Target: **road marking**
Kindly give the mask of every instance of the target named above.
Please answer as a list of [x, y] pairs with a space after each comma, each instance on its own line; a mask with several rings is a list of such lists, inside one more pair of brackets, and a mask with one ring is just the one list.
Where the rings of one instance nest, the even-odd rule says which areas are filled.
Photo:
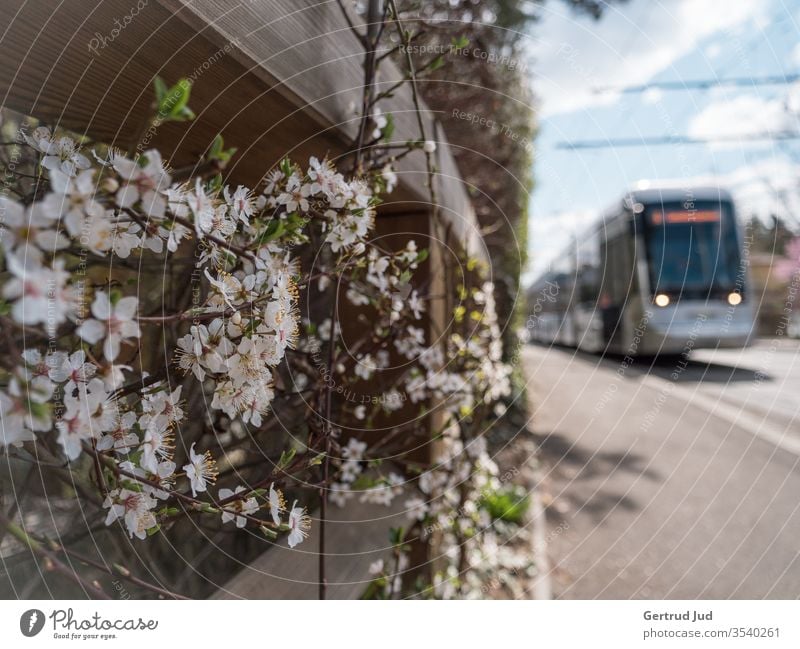
[[[769, 424], [765, 418], [760, 418], [736, 408], [722, 399], [713, 398], [693, 390], [678, 386], [669, 380], [651, 375], [642, 378], [642, 383], [651, 388], [661, 390], [668, 387], [669, 393], [680, 397], [690, 404], [707, 411], [715, 416], [764, 440], [782, 449], [800, 457], [800, 438], [788, 435], [786, 431]], [[790, 424], [786, 425], [787, 430]]]

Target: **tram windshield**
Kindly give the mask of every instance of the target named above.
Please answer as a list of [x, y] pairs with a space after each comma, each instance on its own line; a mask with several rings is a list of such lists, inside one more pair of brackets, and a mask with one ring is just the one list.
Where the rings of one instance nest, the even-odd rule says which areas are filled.
[[696, 203], [689, 210], [682, 203], [651, 205], [646, 208], [644, 222], [651, 289], [652, 293], [663, 293], [676, 294], [692, 298], [702, 298], [718, 293], [731, 291], [735, 288], [741, 272], [740, 259], [735, 222], [731, 205], [725, 202]]

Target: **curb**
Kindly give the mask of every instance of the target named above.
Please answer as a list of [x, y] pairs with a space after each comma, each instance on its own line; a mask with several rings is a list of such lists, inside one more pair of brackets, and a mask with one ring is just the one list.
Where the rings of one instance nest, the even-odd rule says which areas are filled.
[[[534, 562], [537, 572], [532, 589], [533, 600], [552, 600], [552, 586], [550, 574], [551, 567], [547, 551], [547, 524], [545, 511], [538, 488], [533, 490], [531, 501], [531, 518], [532, 534], [531, 549]], [[537, 475], [536, 485], [542, 485]]]

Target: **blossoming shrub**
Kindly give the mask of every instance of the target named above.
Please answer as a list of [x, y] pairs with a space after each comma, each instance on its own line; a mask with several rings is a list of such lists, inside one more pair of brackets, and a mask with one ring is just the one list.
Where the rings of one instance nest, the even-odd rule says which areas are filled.
[[[80, 481], [85, 513], [137, 541], [168, 530], [182, 518], [216, 519], [221, 526], [251, 530], [293, 548], [304, 541], [321, 494], [341, 507], [404, 498], [410, 522], [407, 532], [396, 531], [397, 574], [403, 571], [410, 536], [435, 543], [445, 559], [431, 592], [443, 597], [464, 593], [471, 568], [487, 565], [482, 537], [491, 520], [479, 505], [484, 491], [496, 481], [496, 468], [487, 455], [481, 429], [497, 401], [509, 393], [508, 368], [503, 364], [491, 282], [479, 280], [456, 287], [452, 325], [444, 337], [429, 341], [425, 315], [431, 297], [413, 286], [413, 276], [428, 255], [411, 240], [400, 250], [387, 250], [369, 240], [381, 196], [397, 184], [390, 160], [379, 160], [348, 177], [326, 159], [311, 158], [306, 165], [284, 159], [256, 188], [225, 185], [219, 172], [225, 163], [218, 146], [194, 170], [168, 170], [157, 149], [133, 156], [42, 127], [20, 128], [15, 148], [14, 180], [0, 198], [2, 250], [0, 310], [5, 333], [0, 395], [0, 447], [9, 458], [38, 464], [41, 471], [66, 465], [70, 472], [55, 471], [56, 479]], [[341, 430], [371, 424], [405, 407], [415, 414], [398, 426], [404, 436], [438, 439], [439, 454], [428, 468], [406, 462], [391, 451], [396, 441], [341, 435]], [[355, 345], [343, 345], [339, 312], [344, 305], [367, 314], [368, 325]], [[360, 381], [381, 388], [380, 396], [355, 405], [337, 400], [336, 386], [355, 389]], [[384, 578], [381, 566], [372, 593], [396, 594], [400, 585]], [[477, 278], [473, 261], [464, 264]]]

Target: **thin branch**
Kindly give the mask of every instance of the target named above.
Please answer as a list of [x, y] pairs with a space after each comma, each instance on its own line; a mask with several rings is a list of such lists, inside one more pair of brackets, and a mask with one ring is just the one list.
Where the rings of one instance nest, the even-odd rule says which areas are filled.
[[143, 588], [172, 599], [181, 600], [189, 600], [190, 598], [150, 583], [135, 576], [126, 568], [116, 565], [108, 566], [95, 561], [61, 545], [58, 550], [85, 564], [95, 568], [112, 576], [121, 578]]
[[21, 543], [29, 548], [31, 552], [43, 558], [45, 570], [54, 571], [77, 583], [88, 593], [99, 599], [112, 599], [95, 583], [90, 583], [61, 561], [54, 552], [47, 548], [45, 544], [28, 534], [25, 530], [8, 519], [4, 513], [0, 513], [0, 525]]

